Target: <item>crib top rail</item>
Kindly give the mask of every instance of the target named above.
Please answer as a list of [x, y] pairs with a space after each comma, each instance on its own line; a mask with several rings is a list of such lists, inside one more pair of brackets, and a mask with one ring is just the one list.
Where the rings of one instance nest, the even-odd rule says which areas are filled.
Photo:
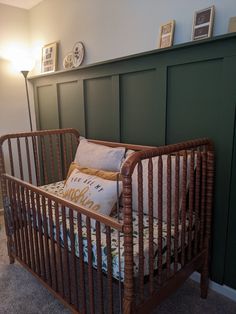
[[181, 154], [182, 153], [193, 150], [196, 150], [208, 152], [214, 152], [214, 148], [212, 140], [208, 138], [202, 138], [198, 139], [186, 141], [179, 143], [156, 147], [145, 147], [148, 149], [144, 149], [139, 151], [135, 154], [133, 154], [128, 160], [127, 159], [123, 165], [121, 172], [122, 175], [125, 176], [131, 177], [132, 174], [136, 164], [140, 161], [146, 159], [152, 158], [158, 156], [165, 155], [169, 155], [177, 153]]

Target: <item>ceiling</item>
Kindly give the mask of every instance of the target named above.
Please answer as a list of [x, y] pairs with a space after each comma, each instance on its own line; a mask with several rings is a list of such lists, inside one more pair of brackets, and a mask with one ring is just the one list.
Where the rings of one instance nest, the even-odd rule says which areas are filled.
[[30, 9], [35, 6], [39, 3], [43, 1], [44, 0], [0, 0], [0, 3], [12, 6], [21, 8], [26, 9]]

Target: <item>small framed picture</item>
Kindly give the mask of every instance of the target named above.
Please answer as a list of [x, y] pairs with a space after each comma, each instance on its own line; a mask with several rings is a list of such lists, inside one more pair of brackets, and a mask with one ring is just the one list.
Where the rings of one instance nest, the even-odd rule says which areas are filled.
[[229, 33], [234, 32], [236, 32], [236, 17], [231, 17], [229, 20], [228, 31]]
[[172, 20], [168, 22], [167, 23], [160, 26], [160, 31], [159, 44], [159, 48], [166, 48], [172, 46], [173, 42], [174, 31], [175, 23], [175, 22], [176, 21]]
[[192, 36], [192, 40], [197, 40], [207, 38], [212, 36], [214, 17], [215, 12], [215, 8], [216, 7], [212, 6], [205, 9], [200, 10], [195, 12], [193, 22]]
[[57, 65], [57, 49], [58, 43], [56, 42], [45, 45], [42, 49], [42, 55], [41, 68], [41, 72], [43, 73], [48, 72], [52, 72], [56, 71]]

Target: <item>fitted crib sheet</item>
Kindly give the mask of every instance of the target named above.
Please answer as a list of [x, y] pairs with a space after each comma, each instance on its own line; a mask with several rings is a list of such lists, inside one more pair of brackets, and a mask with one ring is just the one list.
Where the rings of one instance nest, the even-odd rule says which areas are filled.
[[[124, 279], [124, 234], [112, 228], [111, 229], [111, 244], [112, 266], [112, 274], [114, 278], [123, 281]], [[139, 266], [139, 230], [138, 223], [139, 221], [137, 212], [133, 211], [133, 247], [134, 269], [134, 276], [138, 276]], [[144, 263], [144, 275], [149, 275], [149, 224], [148, 215], [143, 214], [143, 241]], [[153, 218], [153, 245], [154, 269], [157, 269], [158, 263], [158, 219]], [[108, 264], [107, 261], [107, 243], [105, 230], [101, 226], [101, 245], [102, 267], [103, 272], [107, 273]], [[63, 196], [64, 181], [60, 181], [52, 184], [41, 186], [42, 189], [59, 196]], [[164, 221], [162, 224], [162, 264], [166, 263], [167, 251], [167, 225]], [[96, 230], [91, 227], [91, 236], [92, 258], [93, 267], [97, 269], [97, 253], [96, 234]], [[82, 219], [82, 231], [83, 253], [83, 258], [84, 262], [88, 262], [88, 251], [87, 230], [85, 224]], [[77, 218], [73, 217], [74, 223], [75, 247], [75, 252], [76, 256], [80, 257], [79, 247]], [[174, 251], [175, 229], [173, 224], [171, 227], [171, 256], [174, 256]], [[59, 215], [60, 233], [60, 237], [61, 245], [64, 246], [62, 215]], [[71, 245], [69, 229], [69, 217], [66, 218], [67, 234], [68, 248], [71, 249]], [[181, 245], [181, 223], [178, 226], [178, 250]], [[53, 233], [56, 239], [55, 212], [53, 208]], [[119, 219], [122, 220], [123, 216], [122, 209], [119, 214]], [[187, 232], [186, 233], [185, 243], [187, 244], [188, 239]], [[118, 218], [117, 214], [113, 214], [113, 218]], [[194, 227], [192, 230], [192, 239], [194, 235]], [[120, 240], [120, 255], [119, 252], [119, 238]], [[188, 227], [188, 220], [185, 225]], [[48, 228], [50, 228], [49, 223], [48, 224]]]

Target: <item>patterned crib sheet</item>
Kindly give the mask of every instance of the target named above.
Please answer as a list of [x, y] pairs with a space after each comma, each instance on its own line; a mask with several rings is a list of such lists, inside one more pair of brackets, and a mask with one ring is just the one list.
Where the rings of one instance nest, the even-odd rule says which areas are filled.
[[[124, 234], [112, 228], [111, 229], [111, 243], [112, 265], [112, 273], [113, 277], [124, 282]], [[139, 266], [139, 221], [137, 212], [133, 212], [133, 245], [134, 267], [134, 276], [138, 276]], [[144, 275], [149, 275], [149, 221], [148, 216], [144, 214], [143, 217], [143, 241], [144, 263]], [[153, 218], [153, 245], [154, 269], [157, 269], [158, 263], [158, 219]], [[107, 252], [106, 233], [101, 224], [101, 244], [102, 266], [102, 271], [107, 273]], [[63, 181], [43, 186], [41, 188], [53, 194], [62, 196], [63, 191], [64, 181]], [[162, 224], [162, 263], [166, 263], [167, 251], [167, 225], [164, 221]], [[88, 263], [88, 252], [87, 229], [85, 224], [82, 219], [82, 231], [83, 253], [83, 260]], [[92, 258], [93, 267], [97, 269], [97, 256], [96, 233], [95, 229], [91, 228]], [[74, 216], [74, 220], [75, 250], [76, 256], [80, 256], [79, 248], [77, 220]], [[64, 246], [62, 214], [59, 216], [60, 232], [60, 237], [61, 245]], [[71, 249], [71, 243], [69, 231], [70, 226], [69, 223], [69, 217], [66, 218], [67, 234], [68, 248]], [[173, 225], [171, 228], [171, 254], [173, 257], [174, 251], [174, 237], [175, 231]], [[179, 236], [178, 243], [178, 248], [180, 248], [181, 242], [180, 236], [181, 234], [181, 225], [178, 225], [178, 232]], [[53, 234], [56, 239], [56, 226], [54, 222], [53, 227]], [[123, 216], [121, 211], [118, 218], [122, 220]], [[53, 219], [55, 223], [55, 213], [53, 209]], [[112, 216], [117, 219], [117, 213]], [[120, 255], [119, 252], [119, 240], [120, 242]], [[187, 231], [186, 234], [186, 238], [185, 242], [187, 242]], [[48, 222], [48, 233], [50, 227]], [[193, 237], [193, 230], [192, 235]]]

